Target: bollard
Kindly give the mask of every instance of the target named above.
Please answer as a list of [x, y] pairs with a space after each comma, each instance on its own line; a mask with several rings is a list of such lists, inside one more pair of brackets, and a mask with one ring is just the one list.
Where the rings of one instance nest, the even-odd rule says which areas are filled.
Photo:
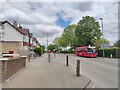
[[66, 66], [69, 66], [68, 61], [68, 55], [66, 55]]
[[48, 62], [50, 62], [50, 53], [48, 53]]
[[80, 60], [77, 60], [76, 74], [78, 76], [80, 76]]
[[112, 54], [110, 54], [110, 58], [112, 58]]
[[30, 54], [28, 57], [29, 63], [30, 61]]

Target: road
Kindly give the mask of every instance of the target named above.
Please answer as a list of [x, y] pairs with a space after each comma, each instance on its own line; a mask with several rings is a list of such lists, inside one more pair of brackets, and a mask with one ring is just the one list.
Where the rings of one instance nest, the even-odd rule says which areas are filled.
[[[118, 88], [118, 61], [117, 59], [103, 58], [97, 57], [99, 58], [87, 58], [79, 57], [75, 55], [72, 54], [71, 56], [69, 53], [68, 57], [69, 55], [69, 64], [74, 68], [76, 67], [76, 63], [78, 59], [81, 60], [81, 74], [85, 75], [89, 78], [95, 83], [93, 87], [94, 88]], [[57, 53], [56, 58], [60, 58], [59, 61], [65, 63], [65, 54], [58, 54]], [[54, 58], [56, 57], [51, 57]]]

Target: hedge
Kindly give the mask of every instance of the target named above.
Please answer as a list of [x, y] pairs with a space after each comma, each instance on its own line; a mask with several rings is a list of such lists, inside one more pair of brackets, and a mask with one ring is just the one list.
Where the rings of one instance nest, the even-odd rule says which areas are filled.
[[66, 51], [60, 51], [60, 53], [66, 53], [71, 54], [75, 54], [75, 51], [73, 50], [70, 50]]
[[118, 49], [112, 48], [108, 48], [108, 49], [99, 49], [98, 51], [98, 55], [99, 57], [103, 57], [103, 50], [104, 50], [104, 57], [106, 57], [110, 58], [111, 57], [111, 53], [113, 58], [117, 58], [116, 55], [116, 50]]
[[35, 53], [39, 54], [40, 57], [43, 53], [43, 50], [40, 46], [39, 48], [35, 48], [34, 51]]

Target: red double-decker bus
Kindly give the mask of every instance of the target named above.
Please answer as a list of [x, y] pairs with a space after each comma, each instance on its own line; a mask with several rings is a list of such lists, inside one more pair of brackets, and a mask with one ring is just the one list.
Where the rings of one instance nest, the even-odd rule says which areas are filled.
[[95, 47], [93, 46], [84, 46], [82, 47], [76, 47], [76, 54], [77, 56], [90, 57], [95, 57], [96, 59], [97, 55], [97, 52]]

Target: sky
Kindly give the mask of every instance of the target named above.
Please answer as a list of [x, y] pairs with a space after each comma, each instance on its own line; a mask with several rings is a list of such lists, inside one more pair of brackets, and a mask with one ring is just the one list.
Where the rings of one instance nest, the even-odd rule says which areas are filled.
[[36, 2], [31, 0], [29, 0], [29, 2], [24, 0], [24, 2], [19, 0], [19, 2], [14, 0], [7, 0], [5, 1], [1, 0], [0, 5], [0, 20], [7, 20], [12, 23], [15, 20], [25, 28], [28, 28], [33, 35], [37, 38], [41, 45], [47, 45], [47, 33], [49, 38], [48, 37], [49, 44], [53, 42], [54, 38], [59, 37], [60, 37], [65, 27], [72, 24], [77, 24], [79, 20], [81, 20], [83, 16], [84, 16], [88, 15], [93, 17], [99, 22], [100, 22], [99, 18], [103, 17], [103, 30], [104, 38], [105, 38], [110, 41], [110, 43], [111, 45], [117, 41], [118, 39], [118, 1], [116, 0], [109, 0], [106, 2], [103, 1], [105, 0], [98, 1], [100, 0], [91, 0], [91, 2], [89, 2], [86, 0], [83, 1], [85, 2], [78, 0], [69, 0], [71, 1], [66, 0], [66, 2], [62, 0], [53, 0], [47, 1], [49, 0], [40, 1], [40, 0]]

